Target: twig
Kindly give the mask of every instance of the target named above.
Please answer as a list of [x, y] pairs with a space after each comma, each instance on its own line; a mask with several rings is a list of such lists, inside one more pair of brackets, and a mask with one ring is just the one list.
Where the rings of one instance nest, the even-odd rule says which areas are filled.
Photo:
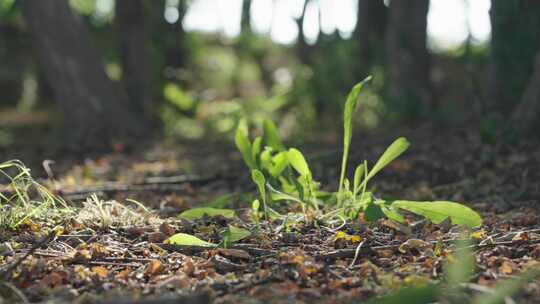
[[92, 193], [121, 192], [132, 191], [165, 190], [178, 190], [180, 184], [191, 183], [204, 184], [215, 180], [219, 178], [226, 178], [218, 175], [209, 176], [189, 175], [177, 175], [179, 176], [163, 177], [153, 177], [147, 178], [142, 182], [126, 184], [127, 183], [112, 182], [108, 182], [102, 185], [89, 187], [79, 188], [70, 191], [68, 190], [59, 190], [58, 194], [62, 196], [79, 196]]
[[349, 264], [349, 268], [353, 267], [354, 265], [355, 264], [360, 252], [360, 250], [365, 241], [362, 241], [357, 247], [355, 251], [355, 254], [353, 259], [350, 265]]

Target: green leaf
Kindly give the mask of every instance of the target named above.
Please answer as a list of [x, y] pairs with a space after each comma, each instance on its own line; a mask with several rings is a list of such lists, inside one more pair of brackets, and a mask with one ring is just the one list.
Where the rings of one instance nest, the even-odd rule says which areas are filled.
[[277, 129], [273, 121], [267, 119], [263, 121], [264, 140], [265, 144], [273, 148], [274, 150], [279, 151], [284, 151], [285, 149], [284, 145], [283, 144], [280, 139]]
[[259, 192], [264, 202], [264, 198], [266, 197], [265, 185], [266, 181], [264, 176], [262, 172], [258, 170], [255, 169], [251, 171], [251, 175], [253, 182], [257, 185], [258, 189]]
[[382, 211], [380, 206], [377, 205], [373, 203], [369, 203], [364, 212], [364, 216], [365, 218], [368, 222], [372, 222], [384, 217], [385, 215]]
[[228, 218], [233, 218], [235, 215], [235, 211], [230, 209], [221, 209], [210, 207], [201, 207], [199, 208], [193, 208], [185, 211], [180, 214], [179, 217], [185, 219], [189, 220], [193, 220], [201, 218], [205, 215], [212, 216], [216, 216], [220, 215], [225, 217]]
[[358, 165], [355, 170], [353, 184], [353, 194], [354, 192], [355, 196], [359, 189], [360, 183], [362, 176], [363, 175], [366, 168], [365, 164], [360, 164], [362, 165]]
[[341, 171], [339, 186], [339, 192], [341, 192], [343, 181], [345, 177], [346, 171], [346, 167], [350, 145], [352, 137], [352, 121], [353, 113], [358, 103], [358, 99], [364, 85], [371, 80], [372, 76], [369, 76], [361, 82], [354, 86], [349, 94], [345, 103], [343, 117], [344, 130], [343, 143], [343, 151]]
[[280, 176], [282, 172], [286, 169], [289, 163], [288, 158], [287, 152], [279, 152], [279, 153], [275, 155], [272, 159], [274, 163], [273, 167], [268, 172], [272, 175], [270, 176], [276, 177]]
[[380, 205], [382, 211], [386, 217], [396, 222], [401, 223], [405, 223], [405, 220], [403, 216], [396, 210], [393, 207], [382, 204], [383, 205]]
[[260, 207], [260, 201], [257, 199], [255, 199], [252, 203], [252, 207], [251, 207], [253, 212], [258, 212], [258, 211]]
[[482, 220], [479, 214], [468, 207], [455, 202], [443, 201], [423, 202], [399, 200], [392, 202], [391, 207], [402, 209], [425, 217], [431, 220], [434, 224], [439, 224], [449, 217], [453, 223], [459, 225], [464, 225], [471, 228], [479, 226], [482, 224]]
[[255, 138], [252, 145], [252, 149], [251, 153], [253, 161], [256, 163], [257, 161], [257, 156], [260, 154], [261, 150], [262, 138], [258, 136], [258, 137]]
[[393, 142], [385, 151], [374, 166], [370, 171], [367, 177], [362, 183], [365, 183], [391, 162], [404, 152], [410, 145], [406, 138], [400, 137]]
[[298, 150], [294, 148], [290, 148], [288, 151], [287, 158], [288, 156], [288, 161], [295, 170], [303, 177], [311, 176], [311, 173], [307, 163], [302, 153]]
[[240, 228], [230, 225], [229, 225], [227, 229], [224, 233], [223, 235], [224, 239], [226, 237], [230, 243], [232, 243], [237, 242], [250, 236], [251, 232], [250, 231], [246, 229]]
[[251, 144], [248, 138], [247, 123], [245, 119], [241, 119], [238, 125], [235, 136], [235, 143], [237, 148], [242, 155], [244, 161], [249, 168], [252, 169], [256, 168], [256, 164], [254, 159], [252, 156], [252, 149]]
[[178, 233], [166, 239], [165, 243], [170, 244], [184, 246], [189, 246], [210, 247], [214, 247], [218, 245], [211, 243], [202, 240], [192, 235], [183, 233]]

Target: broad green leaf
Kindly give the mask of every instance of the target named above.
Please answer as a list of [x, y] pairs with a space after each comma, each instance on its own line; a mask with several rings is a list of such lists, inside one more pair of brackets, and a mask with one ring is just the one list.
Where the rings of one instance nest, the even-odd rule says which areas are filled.
[[359, 190], [360, 182], [366, 168], [365, 164], [360, 164], [362, 165], [358, 165], [355, 170], [353, 184], [353, 189], [352, 189], [355, 195]]
[[229, 225], [227, 230], [225, 231], [224, 236], [228, 237], [229, 242], [232, 243], [237, 242], [250, 236], [251, 232], [248, 230], [230, 225]]
[[228, 218], [233, 218], [235, 215], [235, 211], [230, 209], [221, 209], [210, 207], [201, 207], [199, 208], [193, 208], [185, 211], [180, 214], [179, 217], [185, 219], [189, 220], [193, 220], [201, 218], [205, 215], [212, 216], [216, 216], [220, 215], [225, 217]]
[[480, 215], [468, 207], [455, 202], [443, 201], [424, 202], [399, 200], [392, 202], [391, 207], [402, 209], [426, 217], [434, 223], [439, 224], [449, 217], [453, 224], [469, 226], [470, 228], [479, 226], [483, 223]]
[[215, 247], [218, 245], [211, 243], [207, 242], [196, 237], [192, 235], [183, 233], [178, 233], [174, 235], [165, 240], [165, 243], [170, 244], [184, 246], [189, 246], [210, 247]]
[[273, 167], [269, 170], [271, 175], [274, 177], [276, 177], [280, 176], [283, 171], [288, 165], [289, 164], [288, 159], [287, 152], [279, 152], [279, 153], [275, 155], [272, 159], [273, 163], [274, 161]]
[[256, 168], [256, 164], [254, 159], [252, 156], [252, 149], [251, 144], [248, 138], [247, 123], [245, 119], [241, 119], [239, 123], [236, 131], [235, 138], [235, 143], [237, 148], [242, 155], [244, 161], [249, 168], [252, 169]]
[[265, 186], [266, 182], [265, 178], [262, 172], [258, 170], [255, 169], [251, 171], [251, 176], [253, 181], [257, 186], [260, 194], [264, 202], [264, 200], [266, 196]]
[[298, 150], [294, 148], [290, 148], [288, 151], [287, 158], [288, 156], [288, 161], [295, 170], [303, 177], [311, 176], [311, 173], [307, 163], [302, 153]]
[[386, 217], [396, 222], [400, 223], [404, 223], [405, 221], [404, 217], [396, 210], [392, 207], [381, 204], [383, 205], [380, 205], [382, 211]]
[[369, 76], [361, 82], [354, 86], [349, 94], [345, 103], [343, 117], [344, 130], [343, 143], [343, 151], [341, 171], [339, 186], [339, 192], [341, 192], [343, 181], [345, 177], [350, 144], [352, 137], [352, 119], [354, 111], [358, 103], [358, 99], [364, 85], [371, 80], [372, 76]]
[[273, 121], [267, 119], [263, 121], [264, 140], [265, 144], [273, 148], [274, 150], [279, 151], [284, 151], [285, 149], [284, 145], [283, 144], [280, 139], [277, 129]]
[[252, 149], [251, 153], [253, 161], [256, 163], [257, 161], [257, 156], [260, 154], [261, 150], [262, 138], [258, 136], [258, 137], [255, 138], [252, 145]]
[[385, 215], [382, 211], [380, 206], [376, 204], [372, 203], [369, 203], [364, 212], [364, 217], [366, 221], [372, 222], [384, 217]]

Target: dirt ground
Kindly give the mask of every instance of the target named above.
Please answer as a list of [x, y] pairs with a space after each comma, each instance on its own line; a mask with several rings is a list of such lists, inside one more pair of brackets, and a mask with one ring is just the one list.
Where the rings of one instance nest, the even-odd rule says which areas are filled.
[[[163, 243], [170, 236], [178, 232], [194, 234], [202, 239], [218, 243], [220, 232], [230, 224], [253, 231], [255, 227], [248, 216], [251, 199], [243, 193], [256, 193], [239, 155], [233, 147], [199, 142], [151, 144], [137, 151], [125, 151], [120, 145], [114, 153], [89, 156], [83, 159], [78, 155], [48, 154], [47, 149], [19, 146], [0, 152], [3, 161], [17, 157], [31, 166], [34, 175], [77, 210], [76, 215], [40, 222], [27, 221], [15, 231], [0, 231], [1, 272], [0, 302], [117, 303], [224, 303], [355, 302], [390, 293], [404, 286], [424, 286], [444, 281], [445, 261], [454, 257], [454, 241], [464, 237], [461, 229], [448, 223], [435, 225], [408, 214], [406, 227], [384, 219], [370, 225], [361, 218], [338, 227], [300, 224], [287, 231], [280, 222], [263, 222], [259, 232], [227, 248], [182, 247]], [[465, 203], [483, 216], [484, 224], [467, 235], [476, 261], [475, 272], [463, 289], [470, 295], [490, 293], [496, 283], [538, 265], [540, 257], [540, 142], [525, 142], [515, 145], [482, 143], [477, 135], [465, 130], [444, 131], [432, 129], [399, 130], [399, 136], [407, 136], [412, 145], [406, 153], [377, 176], [370, 187], [386, 196], [418, 200], [451, 200]], [[297, 147], [305, 153], [317, 179], [330, 189], [336, 189], [340, 157], [339, 137], [327, 136], [321, 140], [308, 142]], [[179, 212], [229, 193], [237, 193], [228, 199], [228, 207], [236, 209], [238, 216], [232, 219], [219, 216], [190, 221], [177, 218]], [[373, 162], [397, 135], [395, 131], [366, 137], [355, 136], [351, 153], [351, 165], [366, 159]], [[518, 303], [540, 303], [540, 280], [532, 280], [513, 299]], [[359, 238], [339, 238], [338, 230]], [[56, 162], [46, 163], [47, 171], [42, 166], [43, 159], [50, 157]], [[143, 208], [132, 200], [143, 203], [148, 209]]]

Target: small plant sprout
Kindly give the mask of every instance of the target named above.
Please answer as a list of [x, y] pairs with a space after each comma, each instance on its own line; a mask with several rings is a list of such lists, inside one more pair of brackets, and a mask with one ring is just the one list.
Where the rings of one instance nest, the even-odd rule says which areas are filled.
[[[313, 179], [312, 173], [304, 155], [298, 149], [292, 148], [286, 149], [278, 134], [276, 125], [268, 119], [263, 122], [263, 135], [250, 143], [246, 119], [241, 120], [236, 131], [235, 143], [251, 173], [252, 180], [257, 186], [261, 198], [256, 202], [262, 202], [265, 219], [268, 219], [270, 211], [272, 216], [283, 217], [268, 205], [282, 201], [292, 204], [297, 204], [301, 207], [304, 221], [309, 222], [312, 215], [320, 220], [337, 218], [342, 222], [347, 219], [353, 220], [362, 212], [366, 220], [373, 221], [385, 217], [396, 222], [405, 223], [406, 221], [400, 210], [410, 212], [426, 218], [437, 224], [449, 218], [454, 224], [476, 227], [482, 224], [482, 218], [471, 209], [458, 203], [447, 201], [426, 202], [403, 200], [385, 200], [375, 196], [368, 189], [368, 183], [383, 169], [407, 150], [411, 144], [406, 138], [401, 137], [392, 142], [372, 167], [365, 161], [355, 167], [352, 184], [347, 178], [347, 165], [353, 130], [353, 114], [359, 102], [360, 93], [372, 77], [368, 77], [353, 87], [346, 100], [343, 115], [343, 151], [338, 190], [330, 193], [319, 190], [320, 184]], [[252, 212], [257, 215], [252, 205]]]

